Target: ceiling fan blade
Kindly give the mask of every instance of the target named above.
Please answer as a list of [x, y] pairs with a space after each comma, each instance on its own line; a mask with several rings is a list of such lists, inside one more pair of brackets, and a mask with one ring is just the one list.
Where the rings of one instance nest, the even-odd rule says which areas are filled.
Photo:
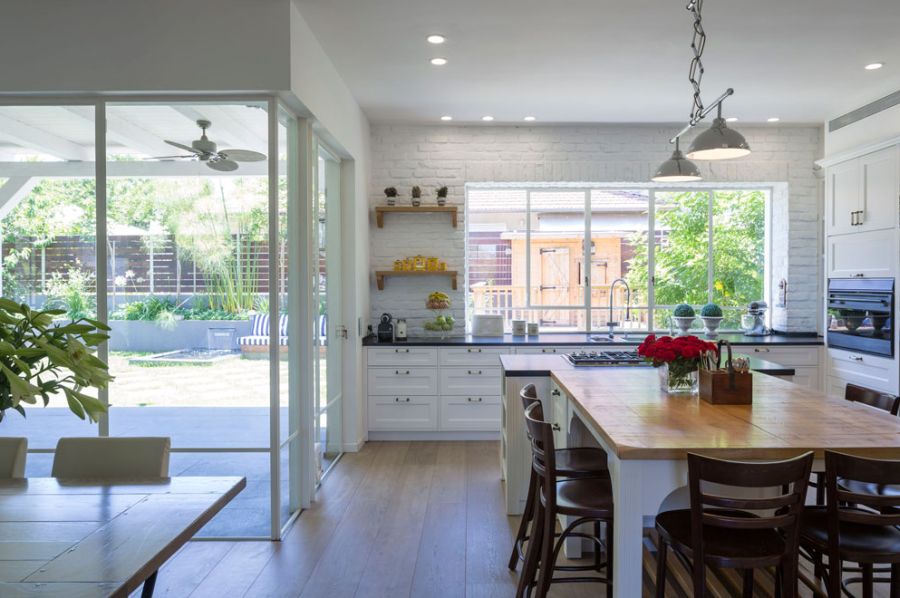
[[231, 160], [225, 159], [221, 159], [219, 160], [210, 160], [206, 162], [207, 166], [215, 170], [226, 172], [237, 170], [239, 166], [236, 162]]
[[183, 155], [161, 156], [156, 156], [145, 158], [143, 160], [161, 160], [184, 159], [193, 159], [198, 156], [195, 154], [190, 154], [188, 155]]
[[219, 151], [219, 154], [230, 160], [242, 162], [254, 162], [266, 160], [266, 155], [252, 150], [234, 149], [226, 149]]
[[183, 150], [188, 151], [195, 154], [202, 154], [203, 152], [197, 150], [190, 146], [185, 145], [180, 143], [169, 140], [163, 140], [168, 144]]

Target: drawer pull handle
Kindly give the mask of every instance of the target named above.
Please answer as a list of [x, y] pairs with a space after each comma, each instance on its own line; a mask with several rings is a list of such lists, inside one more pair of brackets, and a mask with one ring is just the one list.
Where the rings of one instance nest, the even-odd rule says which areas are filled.
[[756, 348], [753, 350], [757, 353], [769, 353], [771, 349], [767, 348]]
[[469, 348], [467, 351], [469, 353], [481, 353], [482, 351], [480, 348], [476, 349]]
[[408, 397], [401, 401], [401, 398], [399, 397], [395, 397], [395, 402], [399, 403], [402, 402], [409, 403], [410, 402], [410, 398]]
[[395, 370], [395, 375], [410, 375], [410, 370], [405, 370], [407, 371], [402, 372], [399, 370]]
[[411, 349], [407, 348], [403, 348], [405, 349], [395, 349], [395, 353], [409, 353]]
[[476, 370], [478, 371], [472, 370], [468, 370], [468, 374], [471, 375], [482, 375], [482, 370]]
[[555, 431], [561, 431], [561, 428], [559, 424], [557, 423], [553, 423], [552, 425], [552, 429]]
[[556, 349], [547, 349], [545, 348], [541, 350], [543, 354], [544, 353], [556, 353]]
[[472, 397], [467, 397], [467, 401], [471, 403], [478, 402], [476, 403], [480, 403], [483, 402], [483, 398], [481, 397], [474, 398]]
[[852, 355], [848, 358], [851, 360], [855, 362], [861, 362], [863, 361], [863, 357], [854, 355]]
[[551, 395], [554, 396], [560, 396], [561, 394], [559, 390], [557, 389], [555, 389], [551, 391]]

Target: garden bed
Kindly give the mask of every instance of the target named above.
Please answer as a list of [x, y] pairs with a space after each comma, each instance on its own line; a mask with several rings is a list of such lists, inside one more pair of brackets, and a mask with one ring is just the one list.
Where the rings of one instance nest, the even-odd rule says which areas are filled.
[[230, 347], [216, 346], [215, 349], [230, 350], [238, 350], [237, 339], [251, 334], [250, 320], [178, 320], [165, 326], [157, 322], [134, 320], [110, 320], [109, 324], [111, 328], [109, 346], [112, 351], [160, 353], [190, 349], [209, 349], [209, 329], [234, 330]]

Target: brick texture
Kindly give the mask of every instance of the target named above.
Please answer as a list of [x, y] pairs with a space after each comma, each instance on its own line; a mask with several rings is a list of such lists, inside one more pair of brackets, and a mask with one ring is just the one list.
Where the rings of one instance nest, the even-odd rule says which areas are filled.
[[[395, 258], [418, 254], [440, 256], [461, 273], [458, 291], [451, 292], [447, 281], [440, 279], [388, 279], [384, 291], [378, 291], [371, 276], [371, 320], [375, 324], [383, 311], [408, 320], [412, 336], [422, 333], [422, 323], [433, 316], [424, 306], [424, 299], [431, 290], [444, 290], [451, 295], [460, 333], [464, 317], [465, 183], [496, 182], [646, 182], [672, 149], [666, 141], [676, 126], [614, 125], [532, 126], [374, 125], [371, 130], [370, 205], [384, 205], [383, 188], [394, 185], [401, 192], [399, 203], [408, 205], [410, 187], [420, 185], [426, 203], [433, 203], [437, 186], [449, 186], [448, 204], [460, 207], [459, 228], [452, 229], [447, 215], [388, 215], [383, 229], [377, 229], [371, 215], [370, 269], [390, 269]], [[822, 153], [822, 128], [817, 126], [740, 126], [754, 152], [746, 158], [732, 161], [699, 163], [706, 182], [762, 184], [773, 187], [771, 278], [773, 292], [781, 278], [788, 281], [788, 300], [785, 308], [773, 308], [773, 326], [780, 330], [799, 332], [816, 330], [822, 292], [821, 239], [822, 183], [813, 163]]]

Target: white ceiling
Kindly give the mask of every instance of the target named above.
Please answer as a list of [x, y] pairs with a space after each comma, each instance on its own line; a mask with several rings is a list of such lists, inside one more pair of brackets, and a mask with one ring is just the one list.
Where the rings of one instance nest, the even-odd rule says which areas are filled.
[[[687, 80], [692, 20], [682, 0], [340, 0], [294, 0], [369, 118], [375, 122], [436, 122], [443, 113], [453, 115], [456, 121], [475, 121], [487, 113], [496, 117], [496, 122], [515, 122], [530, 114], [545, 122], [683, 122], [690, 109], [691, 89]], [[736, 95], [726, 103], [726, 112], [745, 121], [763, 121], [774, 115], [786, 122], [817, 122], [900, 88], [900, 1], [886, 0], [706, 0], [703, 11], [708, 40], [705, 56], [704, 101], [708, 103], [731, 85]], [[428, 33], [443, 33], [449, 40], [440, 47], [425, 43]], [[438, 56], [449, 59], [445, 67], [431, 67], [427, 59]], [[863, 65], [878, 61], [887, 65], [878, 71], [864, 71]]]

